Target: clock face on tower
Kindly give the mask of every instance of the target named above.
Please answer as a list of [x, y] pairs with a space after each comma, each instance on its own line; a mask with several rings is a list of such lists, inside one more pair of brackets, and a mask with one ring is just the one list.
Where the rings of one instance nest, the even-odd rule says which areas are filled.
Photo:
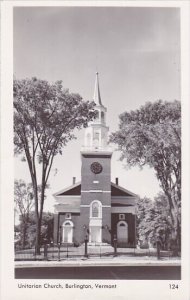
[[93, 162], [90, 167], [91, 171], [96, 174], [97, 174], [101, 173], [103, 168], [101, 164], [97, 162]]

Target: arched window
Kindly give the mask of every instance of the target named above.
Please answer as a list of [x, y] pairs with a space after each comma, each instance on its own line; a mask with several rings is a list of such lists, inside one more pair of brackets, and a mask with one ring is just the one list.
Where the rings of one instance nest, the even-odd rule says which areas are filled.
[[98, 217], [99, 215], [99, 204], [96, 202], [94, 202], [92, 206], [92, 217]]
[[101, 218], [102, 216], [102, 206], [100, 201], [96, 200], [92, 202], [91, 205], [91, 210], [90, 214], [91, 218]]
[[99, 110], [96, 110], [96, 115], [97, 113], [95, 120], [95, 121], [99, 121], [100, 117], [99, 112]]
[[99, 134], [100, 136], [99, 132], [95, 132], [94, 139], [99, 140]]
[[64, 226], [73, 226], [69, 223], [71, 222], [68, 222], [64, 223]]
[[101, 121], [104, 122], [104, 112], [102, 110], [101, 115]]

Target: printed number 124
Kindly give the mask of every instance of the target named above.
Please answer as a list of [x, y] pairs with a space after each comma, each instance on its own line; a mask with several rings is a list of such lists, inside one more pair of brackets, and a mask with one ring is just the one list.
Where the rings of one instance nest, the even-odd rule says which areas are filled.
[[169, 288], [172, 289], [178, 289], [178, 284], [169, 284]]

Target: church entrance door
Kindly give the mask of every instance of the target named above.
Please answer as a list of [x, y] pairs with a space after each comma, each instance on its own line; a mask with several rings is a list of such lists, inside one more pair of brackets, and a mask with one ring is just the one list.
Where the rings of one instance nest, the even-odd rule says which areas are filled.
[[101, 237], [101, 227], [99, 226], [91, 226], [90, 229], [90, 242], [93, 243], [100, 243], [102, 242]]
[[73, 225], [71, 221], [66, 221], [63, 225], [63, 229], [62, 242], [65, 243], [72, 243], [73, 241]]
[[119, 223], [118, 221], [117, 228], [117, 240], [118, 244], [127, 244], [128, 242], [128, 226], [126, 222], [124, 221], [120, 221]]

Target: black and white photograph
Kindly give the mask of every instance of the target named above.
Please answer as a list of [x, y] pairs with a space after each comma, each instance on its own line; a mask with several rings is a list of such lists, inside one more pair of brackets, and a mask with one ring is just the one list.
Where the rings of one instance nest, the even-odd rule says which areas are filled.
[[[187, 50], [182, 44], [186, 36], [183, 14], [185, 7], [170, 4], [166, 5], [147, 4], [140, 1], [134, 5], [127, 5], [129, 1], [119, 4], [115, 2], [56, 2], [25, 1], [29, 3], [13, 1], [11, 13], [12, 19], [11, 41], [12, 45], [9, 94], [11, 98], [9, 103], [10, 113], [1, 117], [4, 123], [2, 132], [3, 144], [6, 144], [5, 135], [10, 137], [1, 159], [3, 163], [2, 170], [7, 170], [1, 177], [5, 192], [9, 188], [7, 200], [3, 192], [3, 205], [7, 201], [6, 217], [2, 217], [2, 228], [8, 235], [2, 239], [7, 245], [2, 252], [3, 271], [6, 267], [5, 251], [13, 256], [7, 265], [14, 283], [15, 299], [41, 299], [62, 297], [68, 299], [104, 298], [114, 300], [148, 299], [154, 295], [155, 299], [188, 300], [188, 281], [189, 243], [188, 196], [189, 164], [189, 111], [187, 82], [184, 58]], [[4, 286], [2, 300], [11, 299], [11, 286]], [[4, 33], [7, 26], [4, 21]]]

